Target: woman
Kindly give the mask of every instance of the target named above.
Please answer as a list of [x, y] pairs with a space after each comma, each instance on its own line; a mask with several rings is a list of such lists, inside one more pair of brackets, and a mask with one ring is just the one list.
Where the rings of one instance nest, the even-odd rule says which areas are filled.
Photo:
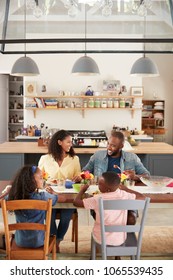
[[[72, 138], [69, 132], [64, 130], [60, 130], [54, 134], [51, 139], [49, 143], [48, 150], [48, 154], [41, 156], [38, 165], [40, 169], [48, 174], [49, 178], [53, 179], [64, 180], [69, 179], [77, 182], [81, 180], [80, 174], [81, 170], [79, 159], [75, 154], [74, 150], [72, 146]], [[68, 229], [69, 225], [74, 209], [53, 209], [52, 216], [51, 233], [56, 235], [57, 241], [57, 252], [59, 249], [59, 244], [61, 240], [63, 240], [64, 236]], [[57, 229], [56, 225], [56, 213], [60, 211], [60, 221]]]

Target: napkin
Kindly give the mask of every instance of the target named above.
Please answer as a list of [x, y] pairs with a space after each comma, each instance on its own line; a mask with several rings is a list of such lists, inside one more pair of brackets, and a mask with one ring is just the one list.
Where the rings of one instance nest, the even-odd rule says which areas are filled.
[[173, 187], [173, 181], [169, 183], [166, 187]]

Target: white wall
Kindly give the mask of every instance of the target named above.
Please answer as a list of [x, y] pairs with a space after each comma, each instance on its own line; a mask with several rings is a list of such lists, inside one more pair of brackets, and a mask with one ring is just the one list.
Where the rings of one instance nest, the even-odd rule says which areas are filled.
[[[156, 93], [158, 97], [166, 100], [166, 114], [165, 118], [167, 131], [166, 141], [171, 144], [173, 138], [172, 131], [173, 127], [172, 118], [172, 107], [173, 103], [172, 98], [173, 87], [172, 83], [173, 73], [173, 55], [150, 55], [157, 64], [160, 72], [160, 77], [154, 78], [145, 78], [145, 79], [130, 77], [129, 73], [133, 63], [140, 57], [140, 55], [134, 54], [92, 54], [91, 57], [94, 58], [98, 65], [101, 73], [99, 76], [80, 77], [71, 75], [71, 70], [74, 63], [80, 55], [69, 54], [63, 55], [32, 55], [32, 57], [36, 62], [40, 70], [40, 75], [36, 77], [25, 78], [29, 81], [37, 81], [37, 89], [38, 93], [41, 93], [41, 87], [44, 83], [47, 88], [47, 93], [56, 94], [58, 90], [81, 91], [85, 91], [88, 85], [92, 85], [93, 89], [101, 92], [103, 80], [120, 80], [121, 84], [127, 86], [128, 92], [131, 86], [144, 86], [144, 99], [153, 99], [153, 94]], [[140, 129], [141, 127], [141, 113], [136, 111], [133, 119], [129, 111], [99, 110], [91, 111], [87, 109], [84, 119], [80, 111], [60, 111], [60, 112], [52, 110], [52, 111], [38, 111], [35, 119], [31, 111], [25, 111], [25, 125], [30, 124], [40, 125], [41, 122], [45, 123], [50, 128], [79, 129], [92, 129], [90, 130], [105, 129], [108, 134], [114, 123], [116, 126], [127, 126], [131, 129], [135, 128]], [[0, 73], [10, 73], [13, 64], [19, 56], [0, 55]]]

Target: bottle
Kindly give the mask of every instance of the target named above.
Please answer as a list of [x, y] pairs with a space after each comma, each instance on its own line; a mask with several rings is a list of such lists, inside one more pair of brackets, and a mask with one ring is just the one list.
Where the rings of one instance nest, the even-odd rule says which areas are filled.
[[14, 109], [17, 109], [17, 101], [15, 99], [14, 105]]
[[87, 96], [93, 96], [93, 91], [91, 86], [88, 86], [86, 91], [85, 94]]
[[20, 95], [23, 95], [23, 85], [21, 85], [20, 88]]

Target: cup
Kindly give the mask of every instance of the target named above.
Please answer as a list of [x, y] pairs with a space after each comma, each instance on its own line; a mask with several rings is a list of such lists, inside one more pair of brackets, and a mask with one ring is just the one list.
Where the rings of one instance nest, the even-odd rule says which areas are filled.
[[126, 187], [130, 188], [135, 186], [135, 182], [136, 181], [132, 180], [128, 179], [130, 180], [126, 180], [126, 185], [125, 183]]
[[57, 186], [59, 191], [61, 191], [65, 190], [65, 181], [63, 179], [59, 179], [58, 181], [57, 179]]

